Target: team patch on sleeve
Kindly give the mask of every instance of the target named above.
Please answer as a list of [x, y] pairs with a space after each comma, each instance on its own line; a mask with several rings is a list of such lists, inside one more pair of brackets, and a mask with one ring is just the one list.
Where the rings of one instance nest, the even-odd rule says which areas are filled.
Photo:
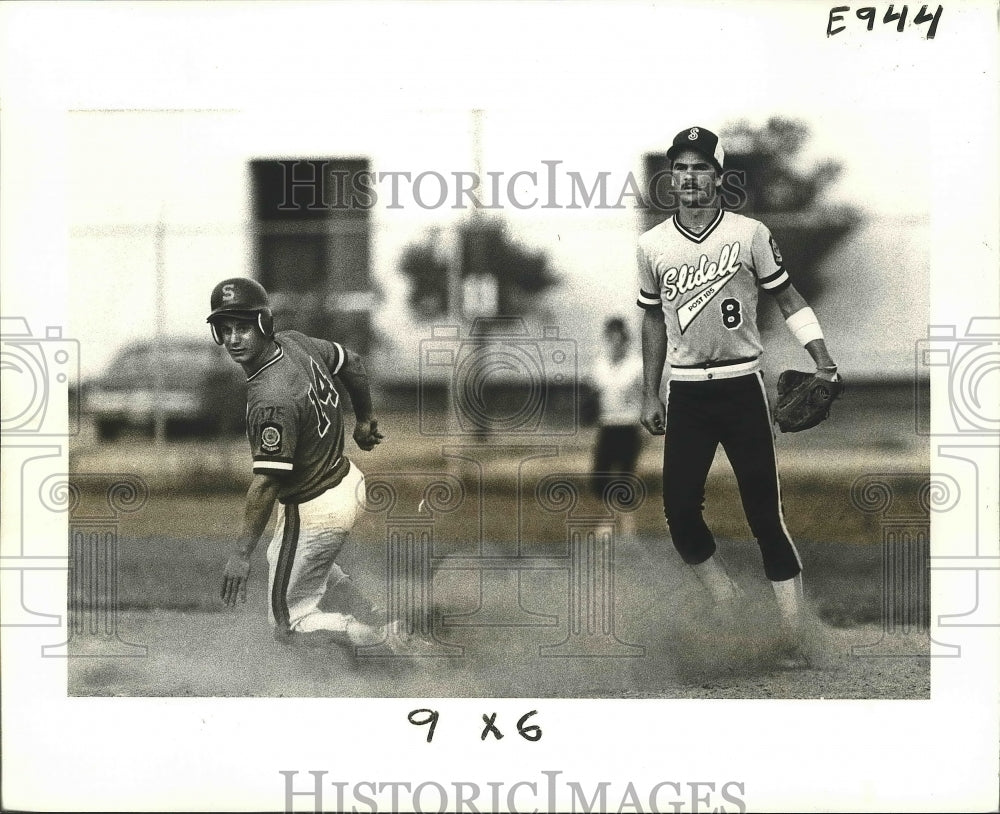
[[780, 268], [783, 264], [782, 256], [777, 244], [773, 236], [769, 236], [770, 245], [776, 265]]
[[280, 423], [273, 421], [265, 421], [260, 426], [259, 444], [261, 452], [266, 455], [279, 455], [281, 452], [283, 437], [283, 430]]
[[285, 439], [285, 430], [279, 422], [273, 421], [266, 421], [261, 424], [258, 433], [258, 442], [253, 459], [253, 468], [254, 472], [267, 471], [288, 472], [294, 470], [293, 457], [289, 450], [283, 450], [283, 446], [287, 446]]

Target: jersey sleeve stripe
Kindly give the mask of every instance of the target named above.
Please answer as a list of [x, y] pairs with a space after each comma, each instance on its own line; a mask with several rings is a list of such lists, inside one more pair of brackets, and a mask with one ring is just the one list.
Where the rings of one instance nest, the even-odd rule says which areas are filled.
[[646, 303], [639, 299], [636, 303], [641, 309], [652, 311], [659, 310], [662, 306], [660, 302], [652, 303]]
[[789, 275], [783, 269], [780, 272], [763, 279], [760, 281], [761, 287], [767, 290], [772, 291], [776, 288], [790, 283]]
[[346, 354], [342, 346], [336, 342], [331, 342], [336, 354], [335, 364], [330, 371], [331, 375], [336, 375], [342, 367], [346, 359]]
[[293, 471], [293, 462], [266, 460], [255, 460], [253, 464], [253, 471], [271, 470], [280, 471]]
[[786, 274], [785, 268], [780, 267], [773, 273], [765, 277], [759, 279], [760, 284], [766, 284], [779, 278], [781, 275]]
[[775, 284], [764, 287], [767, 292], [772, 295], [780, 293], [791, 286], [791, 280], [786, 276], [784, 280]]
[[643, 290], [640, 290], [637, 302], [641, 307], [659, 307], [661, 304], [661, 299], [659, 295], [650, 293]]

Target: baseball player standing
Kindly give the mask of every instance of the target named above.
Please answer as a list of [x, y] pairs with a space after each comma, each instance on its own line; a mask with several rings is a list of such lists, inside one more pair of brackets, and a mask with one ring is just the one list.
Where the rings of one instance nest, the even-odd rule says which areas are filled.
[[211, 293], [209, 321], [213, 337], [245, 371], [247, 378], [247, 432], [253, 459], [253, 475], [247, 496], [241, 531], [224, 571], [221, 595], [227, 606], [245, 600], [251, 556], [267, 524], [276, 499], [279, 505], [274, 535], [267, 551], [269, 614], [277, 638], [286, 640], [295, 634], [311, 634], [343, 644], [375, 644], [385, 640], [386, 630], [354, 615], [329, 609], [332, 595], [352, 585], [335, 561], [351, 530], [365, 494], [363, 473], [344, 455], [344, 429], [341, 398], [332, 380], [337, 377], [349, 394], [356, 418], [353, 439], [362, 450], [371, 451], [382, 439], [373, 410], [367, 372], [360, 357], [341, 345], [293, 331], [275, 332], [266, 290], [252, 279], [234, 278], [221, 281]]
[[[599, 396], [598, 430], [593, 451], [591, 489], [599, 500], [616, 473], [634, 474], [642, 443], [641, 431], [638, 424], [642, 403], [643, 367], [641, 356], [633, 349], [626, 322], [618, 316], [606, 320], [603, 331], [604, 352], [595, 363], [589, 378]], [[623, 534], [633, 534], [633, 515], [627, 512], [623, 517]]]
[[[838, 375], [815, 314], [792, 284], [779, 250], [767, 227], [759, 221], [722, 209], [718, 198], [725, 153], [717, 136], [701, 126], [679, 132], [667, 153], [679, 202], [677, 214], [640, 236], [638, 250], [639, 306], [645, 309], [642, 332], [644, 383], [642, 424], [653, 435], [665, 435], [663, 474], [664, 509], [673, 544], [717, 604], [724, 608], [740, 593], [715, 555], [716, 543], [702, 516], [706, 479], [718, 445], [722, 444], [735, 474], [747, 520], [761, 550], [765, 574], [771, 582], [784, 625], [797, 643], [801, 643], [803, 616], [801, 562], [783, 518], [771, 419], [760, 367], [762, 348], [756, 318], [759, 288], [773, 296], [789, 327], [817, 365], [817, 376], [833, 382]], [[659, 394], [665, 361], [671, 364], [665, 403]]]

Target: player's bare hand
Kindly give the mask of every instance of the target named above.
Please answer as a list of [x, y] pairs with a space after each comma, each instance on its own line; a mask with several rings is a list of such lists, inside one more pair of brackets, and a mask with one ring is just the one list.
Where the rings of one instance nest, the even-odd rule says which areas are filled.
[[832, 382], [839, 380], [839, 375], [836, 368], [828, 368], [818, 367], [816, 373], [816, 377], [823, 380]]
[[656, 395], [644, 397], [641, 418], [641, 422], [644, 428], [652, 435], [663, 435], [665, 432], [665, 406], [663, 401]]
[[246, 593], [250, 570], [250, 559], [237, 551], [230, 556], [225, 567], [221, 592], [221, 597], [226, 605], [235, 607], [237, 600], [246, 603]]
[[384, 435], [378, 430], [377, 419], [373, 419], [366, 421], [358, 421], [355, 426], [353, 433], [353, 437], [357, 445], [363, 450], [370, 451], [384, 439]]

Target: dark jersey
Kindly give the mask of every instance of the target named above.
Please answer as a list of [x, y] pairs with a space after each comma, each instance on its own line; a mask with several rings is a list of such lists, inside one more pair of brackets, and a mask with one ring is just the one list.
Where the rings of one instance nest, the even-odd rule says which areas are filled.
[[276, 333], [277, 354], [248, 379], [247, 412], [247, 432], [253, 458], [253, 471], [280, 475], [279, 500], [283, 503], [303, 503], [341, 482], [351, 465], [344, 455], [344, 427], [340, 395], [332, 381], [343, 366], [346, 356], [343, 346], [294, 331]]

